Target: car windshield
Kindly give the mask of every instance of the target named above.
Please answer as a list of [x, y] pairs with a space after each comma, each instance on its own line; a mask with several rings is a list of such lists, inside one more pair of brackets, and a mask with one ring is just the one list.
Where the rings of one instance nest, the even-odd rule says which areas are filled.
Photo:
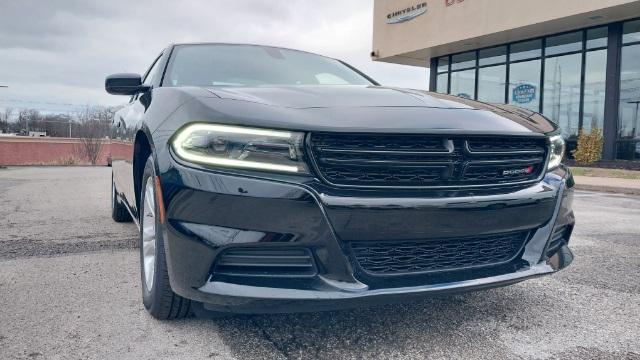
[[278, 48], [249, 45], [227, 45], [212, 44], [208, 45], [180, 45], [175, 47], [162, 86], [200, 86], [204, 87], [221, 86], [299, 85], [372, 85], [372, 82], [349, 67], [337, 60], [305, 52]]

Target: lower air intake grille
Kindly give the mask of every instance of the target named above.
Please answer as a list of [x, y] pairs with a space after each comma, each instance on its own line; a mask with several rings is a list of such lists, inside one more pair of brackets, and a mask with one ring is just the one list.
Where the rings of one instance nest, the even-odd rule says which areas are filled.
[[417, 241], [363, 241], [350, 243], [353, 256], [362, 270], [371, 275], [389, 275], [415, 273], [425, 273], [438, 271], [459, 270], [467, 268], [502, 264], [514, 259], [519, 253], [528, 237], [529, 231], [457, 238], [446, 238]]
[[566, 245], [566, 241], [568, 237], [570, 230], [569, 226], [561, 226], [555, 228], [549, 241], [546, 252], [547, 257], [554, 255], [558, 250], [558, 249], [564, 245]]
[[315, 264], [310, 251], [304, 248], [289, 248], [285, 249], [271, 248], [232, 248], [223, 251], [217, 258], [213, 270], [213, 276], [268, 277], [309, 277], [313, 276], [317, 273]]

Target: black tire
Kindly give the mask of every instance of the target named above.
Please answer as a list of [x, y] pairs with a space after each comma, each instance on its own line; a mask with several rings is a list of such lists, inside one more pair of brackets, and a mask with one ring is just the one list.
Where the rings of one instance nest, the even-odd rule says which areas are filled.
[[[144, 213], [145, 193], [145, 185], [149, 178], [155, 178], [155, 168], [152, 155], [147, 159], [140, 187], [140, 204], [139, 208], [140, 218], [140, 231], [139, 240], [141, 277], [143, 302], [145, 307], [152, 316], [157, 319], [164, 320], [180, 319], [191, 315], [191, 301], [174, 293], [170, 284], [165, 255], [162, 226], [157, 216], [155, 218], [155, 268], [151, 290], [147, 289], [145, 278], [145, 270], [143, 256], [143, 230], [145, 218]], [[159, 214], [157, 202], [154, 202], [155, 208], [155, 214]], [[156, 195], [154, 186], [153, 194]]]
[[112, 212], [112, 219], [116, 222], [122, 223], [126, 222], [130, 222], [133, 220], [129, 212], [126, 208], [126, 206], [120, 199], [117, 195], [117, 189], [114, 182], [113, 177], [113, 172], [112, 174], [111, 202]]

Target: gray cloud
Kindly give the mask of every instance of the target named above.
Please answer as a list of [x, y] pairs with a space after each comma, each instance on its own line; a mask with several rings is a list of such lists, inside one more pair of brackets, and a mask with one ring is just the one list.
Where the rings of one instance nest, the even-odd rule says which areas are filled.
[[8, 106], [20, 107], [27, 104], [44, 109], [51, 108], [53, 103], [92, 104], [116, 105], [123, 102], [124, 98], [107, 95], [102, 88], [105, 75], [117, 72], [143, 72], [156, 55], [168, 44], [176, 42], [206, 41], [268, 44], [305, 50], [345, 60], [386, 85], [427, 88], [428, 69], [372, 62], [369, 57], [372, 28], [372, 2], [362, 0], [342, 0], [323, 1], [245, 0], [135, 1], [121, 0], [99, 1], [67, 0], [4, 0], [0, 13], [0, 85], [9, 85], [9, 89], [0, 89], [0, 108]]

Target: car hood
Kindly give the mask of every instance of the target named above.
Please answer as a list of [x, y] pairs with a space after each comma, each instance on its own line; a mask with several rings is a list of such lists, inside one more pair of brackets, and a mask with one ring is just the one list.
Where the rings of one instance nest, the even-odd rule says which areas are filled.
[[537, 113], [507, 105], [493, 105], [453, 96], [417, 90], [372, 86], [267, 86], [255, 87], [177, 88], [158, 88], [191, 93], [193, 100], [174, 114], [176, 121], [167, 122], [168, 132], [178, 128], [186, 121], [207, 121], [269, 128], [308, 131], [391, 133], [441, 133], [458, 134], [463, 133], [533, 135], [545, 134], [556, 130], [557, 126]]
[[470, 109], [469, 105], [432, 96], [425, 92], [417, 90], [395, 88], [376, 86], [269, 86], [267, 87], [231, 87], [209, 88], [208, 90], [220, 98], [252, 102], [266, 105], [300, 109], [307, 108], [360, 107], [419, 107], [461, 109]]

